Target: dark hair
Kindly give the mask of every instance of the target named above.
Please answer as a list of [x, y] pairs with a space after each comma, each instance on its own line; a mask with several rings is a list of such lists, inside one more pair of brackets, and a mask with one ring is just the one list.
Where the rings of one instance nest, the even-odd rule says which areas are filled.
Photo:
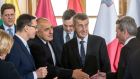
[[66, 10], [63, 14], [62, 19], [64, 20], [68, 20], [72, 18], [76, 13], [74, 10], [70, 9]]
[[88, 19], [88, 16], [84, 13], [77, 13], [73, 18], [74, 26], [76, 24], [77, 20], [84, 20]]
[[130, 35], [136, 35], [137, 33], [137, 26], [135, 21], [134, 18], [133, 18], [129, 16], [124, 16], [120, 18], [116, 21], [116, 25], [117, 24], [120, 26], [118, 27], [120, 31], [124, 31], [127, 30]]
[[17, 25], [16, 29], [17, 31], [21, 31], [26, 25], [31, 25], [32, 20], [37, 18], [33, 16], [28, 14], [23, 14], [19, 16], [17, 20]]
[[6, 3], [2, 5], [1, 10], [1, 15], [3, 15], [4, 11], [7, 9], [13, 9], [15, 12], [15, 6], [12, 4]]

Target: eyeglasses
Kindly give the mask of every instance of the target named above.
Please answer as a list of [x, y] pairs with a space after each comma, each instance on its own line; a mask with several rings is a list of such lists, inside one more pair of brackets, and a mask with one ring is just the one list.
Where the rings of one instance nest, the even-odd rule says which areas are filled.
[[37, 26], [27, 25], [36, 29], [38, 29], [38, 26], [36, 25]]

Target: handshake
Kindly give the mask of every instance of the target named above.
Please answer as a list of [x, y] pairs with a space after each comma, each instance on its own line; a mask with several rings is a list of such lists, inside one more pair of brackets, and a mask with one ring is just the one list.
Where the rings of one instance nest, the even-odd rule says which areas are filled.
[[89, 78], [92, 79], [106, 79], [106, 73], [104, 72], [99, 72], [99, 71], [94, 75]]
[[102, 72], [99, 72], [99, 71], [94, 75], [90, 77], [87, 73], [83, 72], [82, 69], [77, 69], [73, 70], [72, 78], [77, 79], [106, 79], [106, 73]]

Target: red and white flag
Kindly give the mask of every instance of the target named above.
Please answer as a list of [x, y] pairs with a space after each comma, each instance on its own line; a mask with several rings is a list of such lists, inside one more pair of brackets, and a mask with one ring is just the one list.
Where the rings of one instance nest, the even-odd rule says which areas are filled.
[[108, 54], [110, 59], [111, 69], [112, 72], [116, 72], [118, 65], [118, 63], [120, 55], [120, 51], [122, 47], [122, 45], [121, 45], [116, 37], [116, 21], [118, 17], [117, 16], [117, 12], [116, 12], [114, 4], [112, 0], [102, 0], [101, 3], [100, 8], [97, 19], [95, 27], [93, 34], [96, 35], [100, 36], [104, 38], [105, 38], [108, 50]]

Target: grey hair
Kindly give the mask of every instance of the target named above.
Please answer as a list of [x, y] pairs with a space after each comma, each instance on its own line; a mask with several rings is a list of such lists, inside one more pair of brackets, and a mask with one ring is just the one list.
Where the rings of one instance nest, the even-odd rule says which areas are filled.
[[133, 18], [129, 16], [124, 16], [120, 18], [116, 21], [117, 22], [115, 23], [119, 25], [118, 29], [119, 27], [120, 31], [124, 31], [124, 33], [126, 29], [130, 35], [132, 35], [136, 36], [137, 32], [137, 26], [135, 21], [134, 18]]

